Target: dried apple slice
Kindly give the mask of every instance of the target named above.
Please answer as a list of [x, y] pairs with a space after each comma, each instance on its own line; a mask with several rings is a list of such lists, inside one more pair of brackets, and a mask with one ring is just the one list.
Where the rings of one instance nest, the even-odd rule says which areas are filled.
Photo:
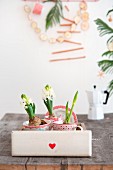
[[34, 29], [38, 28], [37, 27], [37, 23], [34, 21], [31, 22], [31, 27]]
[[83, 12], [81, 15], [81, 19], [84, 21], [88, 21], [89, 19], [89, 13], [87, 12]]
[[24, 10], [26, 13], [30, 13], [31, 12], [31, 8], [27, 5], [24, 6]]
[[35, 31], [36, 33], [40, 33], [41, 31], [41, 29], [37, 27], [36, 26]]
[[108, 46], [109, 51], [113, 51], [113, 41], [109, 43], [108, 42], [107, 48]]
[[74, 24], [72, 24], [70, 30], [71, 31], [75, 31], [76, 29], [76, 25]]
[[74, 19], [75, 23], [76, 24], [80, 23], [81, 19], [80, 16], [76, 16]]
[[87, 31], [89, 28], [89, 23], [85, 21], [81, 23], [81, 28], [83, 31]]
[[85, 1], [81, 1], [83, 2], [80, 2], [79, 6], [81, 10], [87, 10], [87, 3]]
[[64, 41], [64, 37], [63, 36], [59, 36], [57, 39], [57, 40], [59, 43], [63, 43]]
[[76, 13], [77, 16], [81, 16], [81, 10], [78, 10]]
[[70, 37], [71, 39], [72, 34], [71, 33], [67, 31], [67, 32], [64, 33], [65, 38], [69, 39]]
[[39, 38], [40, 36], [40, 40], [45, 41], [47, 40], [47, 35], [43, 34], [40, 34]]
[[56, 39], [55, 38], [51, 38], [48, 40], [50, 44], [55, 44], [56, 43]]
[[32, 21], [32, 18], [30, 14], [28, 14], [27, 17], [29, 21]]

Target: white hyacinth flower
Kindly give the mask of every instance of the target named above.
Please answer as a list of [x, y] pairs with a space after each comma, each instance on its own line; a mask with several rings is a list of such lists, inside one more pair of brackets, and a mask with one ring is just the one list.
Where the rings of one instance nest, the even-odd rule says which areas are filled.
[[29, 105], [31, 103], [33, 103], [31, 98], [28, 98]]
[[29, 106], [24, 106], [25, 109], [29, 108], [27, 107]]
[[53, 99], [55, 96], [55, 94], [51, 86], [47, 85], [46, 85], [42, 92], [43, 92], [42, 95], [43, 100], [50, 99], [48, 100], [53, 100]]
[[20, 105], [24, 107], [25, 107], [25, 102], [20, 102]]
[[23, 99], [24, 102], [22, 102], [28, 104], [33, 103], [31, 98], [26, 98], [28, 99], [24, 98]]

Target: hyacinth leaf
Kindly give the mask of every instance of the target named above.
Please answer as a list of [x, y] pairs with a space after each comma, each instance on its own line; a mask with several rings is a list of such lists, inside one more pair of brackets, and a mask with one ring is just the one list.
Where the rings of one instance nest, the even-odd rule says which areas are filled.
[[34, 113], [31, 105], [30, 105], [25, 109], [28, 114], [30, 119], [34, 119], [32, 118], [36, 115]]
[[50, 115], [52, 115], [53, 111], [52, 113], [53, 110], [52, 109], [52, 104], [51, 99], [50, 101], [47, 97], [46, 102], [44, 99], [44, 103], [46, 106]]
[[51, 100], [49, 100], [51, 109], [51, 114], [53, 114], [53, 101]]
[[33, 112], [35, 115], [35, 104], [33, 102], [32, 106]]
[[78, 94], [78, 90], [75, 94], [72, 105], [74, 106], [77, 100]]
[[70, 102], [67, 102], [66, 105], [66, 114], [65, 123], [68, 123], [68, 110], [69, 112], [68, 107], [68, 103]]
[[47, 104], [47, 103], [44, 99], [44, 103], [48, 109]]
[[72, 114], [72, 112], [76, 102], [78, 97], [78, 91], [77, 91], [74, 96], [71, 109], [70, 112], [70, 117]]
[[[76, 102], [78, 97], [78, 91], [77, 91], [74, 96], [73, 101], [72, 101], [72, 106], [71, 106], [70, 112], [68, 111], [68, 102], [66, 103], [66, 118], [65, 118], [65, 121], [66, 123], [70, 123], [70, 119], [71, 119], [72, 114]], [[69, 112], [69, 113], [68, 112]]]
[[22, 94], [21, 97], [24, 101], [25, 105], [25, 107], [24, 107], [29, 116], [30, 119], [34, 119], [32, 118], [35, 117], [35, 104], [34, 103], [30, 103], [29, 97], [26, 96], [28, 95]]

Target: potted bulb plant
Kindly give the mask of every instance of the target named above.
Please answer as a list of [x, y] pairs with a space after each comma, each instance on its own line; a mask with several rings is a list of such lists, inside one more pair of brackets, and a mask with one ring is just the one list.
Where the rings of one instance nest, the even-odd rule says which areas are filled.
[[77, 91], [74, 96], [72, 103], [71, 109], [69, 109], [68, 104], [69, 106], [69, 102], [66, 103], [65, 112], [65, 117], [64, 122], [62, 119], [57, 121], [53, 122], [53, 130], [74, 130], [77, 126], [78, 120], [75, 121], [77, 122], [72, 123], [71, 120], [71, 118], [73, 114], [73, 110], [77, 100], [78, 96], [78, 91]]
[[44, 103], [48, 111], [45, 116], [45, 118], [53, 121], [57, 120], [57, 116], [56, 118], [53, 112], [53, 100], [55, 96], [54, 90], [53, 89], [50, 85], [46, 85], [43, 90], [42, 93], [43, 91], [42, 98]]
[[22, 93], [21, 98], [23, 101], [24, 108], [26, 111], [29, 117], [29, 121], [25, 121], [23, 124], [23, 127], [26, 128], [33, 129], [44, 130], [48, 130], [49, 128], [49, 126], [51, 122], [49, 121], [47, 121], [43, 119], [40, 119], [37, 115], [36, 117], [35, 110], [36, 110], [35, 103], [32, 102], [32, 101], [27, 95], [23, 94]]

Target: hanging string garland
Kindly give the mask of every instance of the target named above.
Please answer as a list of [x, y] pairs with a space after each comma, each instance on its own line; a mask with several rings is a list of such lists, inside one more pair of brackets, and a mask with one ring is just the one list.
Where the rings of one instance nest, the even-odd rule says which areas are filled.
[[77, 12], [77, 16], [75, 18], [75, 23], [78, 23], [76, 24], [80, 23], [81, 30], [86, 31], [89, 29], [89, 21], [88, 23], [89, 19], [89, 13], [87, 11], [88, 7], [86, 2], [85, 1], [81, 1], [79, 4], [79, 10]]
[[[85, 31], [89, 28], [88, 19], [89, 21], [89, 15], [87, 11], [86, 13], [87, 7], [86, 1], [85, 3], [84, 1], [79, 3], [79, 8], [80, 8], [75, 17], [73, 21], [69, 20], [67, 21], [71, 22], [67, 25], [69, 25], [69, 30], [62, 32], [61, 33], [63, 33], [63, 35], [56, 37], [51, 37], [51, 38], [46, 35], [46, 34], [41, 32], [41, 28], [38, 25], [36, 21], [32, 18], [33, 14], [35, 14], [36, 16], [36, 14], [40, 15], [42, 11], [43, 6], [41, 4], [37, 3], [35, 5], [33, 11], [31, 8], [27, 3], [24, 7], [24, 11], [26, 12], [28, 20], [30, 21], [30, 24], [34, 31], [39, 34], [39, 36], [40, 40], [44, 41], [48, 41], [51, 44], [55, 44], [56, 42], [61, 43], [68, 42], [66, 43], [71, 43], [79, 45], [81, 45], [81, 43], [77, 42], [70, 41], [69, 39], [71, 39], [73, 33], [80, 33], [80, 31], [76, 31], [77, 24], [78, 25], [81, 21], [81, 29]], [[65, 17], [64, 20], [66, 20]], [[60, 30], [59, 32], [60, 34]]]
[[[32, 12], [31, 8], [27, 5], [25, 5], [24, 8], [24, 10], [27, 14], [28, 19], [31, 23], [31, 27], [35, 30], [36, 33], [40, 33], [39, 37], [40, 39], [40, 40], [44, 41], [48, 40], [49, 43], [53, 44], [57, 42], [61, 43], [66, 42], [66, 39], [70, 39], [72, 34], [71, 32], [67, 31], [65, 32], [63, 36], [58, 36], [57, 38], [53, 38], [52, 36], [52, 38], [48, 38], [46, 34], [45, 33], [41, 33], [41, 28], [39, 28], [37, 22], [36, 24], [36, 20], [35, 22], [31, 16], [31, 12]], [[77, 44], [79, 44], [78, 42]]]

